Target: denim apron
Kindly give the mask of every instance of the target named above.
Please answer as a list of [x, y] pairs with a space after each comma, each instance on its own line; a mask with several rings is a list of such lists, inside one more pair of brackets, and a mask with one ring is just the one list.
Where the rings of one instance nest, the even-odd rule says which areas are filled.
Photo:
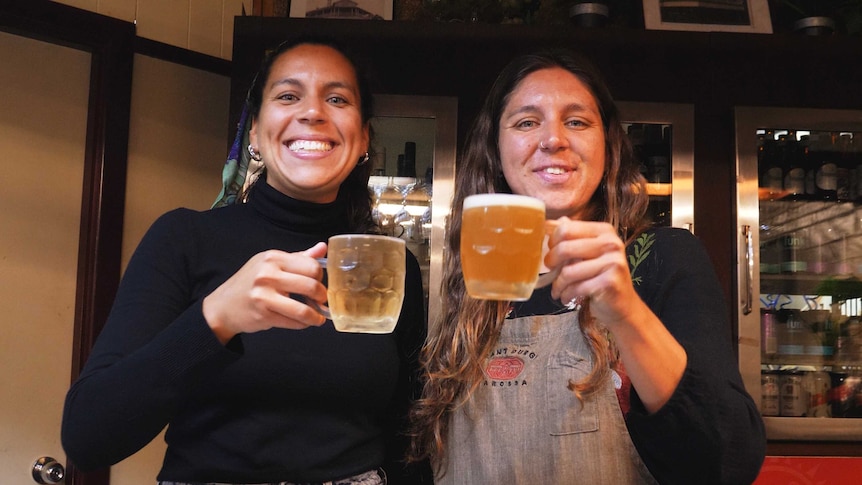
[[567, 385], [569, 381], [578, 382], [586, 376], [591, 366], [589, 348], [579, 331], [576, 311], [557, 315], [545, 315], [516, 318], [506, 321], [498, 344], [486, 364], [485, 379], [467, 404], [453, 412], [449, 438], [448, 461], [445, 475], [435, 483], [442, 485], [527, 484], [567, 485], [572, 484], [657, 484], [643, 463], [630, 439], [611, 379], [595, 394], [581, 404]]

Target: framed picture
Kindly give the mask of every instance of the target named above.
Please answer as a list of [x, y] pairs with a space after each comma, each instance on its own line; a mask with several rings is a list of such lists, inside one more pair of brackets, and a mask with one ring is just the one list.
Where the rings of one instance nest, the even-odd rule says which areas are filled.
[[290, 7], [290, 17], [327, 18], [369, 20], [393, 20], [393, 0], [292, 0]]
[[768, 0], [643, 0], [645, 28], [656, 30], [668, 30], [764, 33], [772, 33], [772, 28], [768, 4]]

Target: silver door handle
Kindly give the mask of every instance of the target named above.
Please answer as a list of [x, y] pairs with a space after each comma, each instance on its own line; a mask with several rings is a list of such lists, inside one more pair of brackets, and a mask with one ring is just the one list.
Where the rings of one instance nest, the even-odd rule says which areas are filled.
[[53, 458], [49, 457], [40, 457], [34, 464], [32, 470], [32, 476], [35, 482], [42, 484], [54, 484], [61, 483], [65, 476], [65, 470], [63, 466]]
[[744, 282], [744, 286], [741, 290], [743, 298], [742, 302], [742, 311], [745, 316], [752, 312], [753, 291], [752, 287], [754, 275], [753, 274], [754, 269], [753, 246], [753, 237], [750, 225], [743, 225], [742, 228], [744, 260], [745, 268], [743, 268]]

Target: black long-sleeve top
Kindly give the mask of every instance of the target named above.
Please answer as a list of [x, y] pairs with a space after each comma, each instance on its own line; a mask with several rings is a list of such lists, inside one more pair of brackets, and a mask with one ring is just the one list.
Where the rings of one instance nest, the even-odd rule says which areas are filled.
[[[763, 421], [752, 398], [745, 390], [732, 344], [729, 321], [724, 298], [711, 262], [700, 241], [689, 232], [679, 228], [657, 228], [647, 231], [627, 247], [627, 256], [635, 289], [641, 298], [658, 317], [687, 352], [687, 365], [681, 380], [669, 401], [654, 414], [647, 413], [634, 388], [630, 394], [630, 408], [626, 410], [626, 425], [638, 453], [654, 477], [662, 484], [707, 484], [742, 485], [754, 482], [765, 456], [766, 441]], [[529, 302], [514, 305], [513, 316], [522, 316], [560, 311], [560, 303], [553, 301], [548, 287], [537, 291]]]
[[62, 442], [70, 460], [83, 470], [113, 465], [145, 446], [167, 425], [167, 452], [158, 479], [171, 481], [255, 483], [285, 481], [323, 481], [346, 477], [389, 464], [388, 474], [398, 482], [399, 466], [395, 464], [405, 440], [395, 437], [413, 393], [419, 349], [425, 337], [424, 301], [418, 264], [408, 251], [405, 298], [399, 323], [391, 335], [339, 333], [330, 322], [300, 331], [277, 329], [236, 336], [225, 346], [218, 341], [202, 315], [202, 299], [237, 271], [253, 254], [273, 248], [291, 252], [304, 250], [334, 234], [350, 233], [343, 201], [320, 205], [291, 199], [261, 181], [247, 203], [201, 212], [178, 208], [160, 217], [147, 232], [127, 267], [109, 317], [80, 376], [67, 394], [62, 427]]
[[[627, 250], [630, 266], [643, 254], [642, 261], [632, 272], [637, 292], [685, 349], [688, 360], [682, 379], [670, 400], [654, 414], [648, 416], [633, 389], [632, 408], [625, 419], [633, 442], [653, 474], [662, 484], [684, 484], [696, 482], [706, 484], [749, 484], [756, 478], [765, 455], [766, 441], [763, 421], [753, 400], [744, 387], [732, 341], [726, 303], [710, 260], [701, 243], [686, 230], [674, 228], [660, 228], [645, 233]], [[653, 242], [644, 253], [643, 249], [651, 238]]]

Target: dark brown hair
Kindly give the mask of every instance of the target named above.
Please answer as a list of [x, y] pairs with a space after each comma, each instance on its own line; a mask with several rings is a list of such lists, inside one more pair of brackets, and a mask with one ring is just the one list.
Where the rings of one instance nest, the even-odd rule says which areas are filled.
[[[273, 64], [280, 56], [301, 45], [316, 45], [329, 47], [339, 52], [352, 66], [358, 87], [361, 119], [369, 129], [369, 152], [372, 145], [371, 141], [374, 135], [370, 123], [373, 113], [373, 97], [367, 76], [359, 69], [358, 65], [347, 49], [341, 46], [333, 39], [327, 37], [303, 36], [285, 41], [266, 52], [248, 93], [246, 102], [250, 118], [256, 119], [262, 106], [263, 92], [269, 78]], [[368, 185], [372, 169], [372, 163], [358, 163], [341, 185], [337, 198], [346, 200], [351, 227], [358, 232], [380, 232], [372, 215], [372, 200]], [[259, 178], [265, 180], [266, 174], [265, 168]], [[252, 187], [248, 187], [249, 196], [253, 195]]]

